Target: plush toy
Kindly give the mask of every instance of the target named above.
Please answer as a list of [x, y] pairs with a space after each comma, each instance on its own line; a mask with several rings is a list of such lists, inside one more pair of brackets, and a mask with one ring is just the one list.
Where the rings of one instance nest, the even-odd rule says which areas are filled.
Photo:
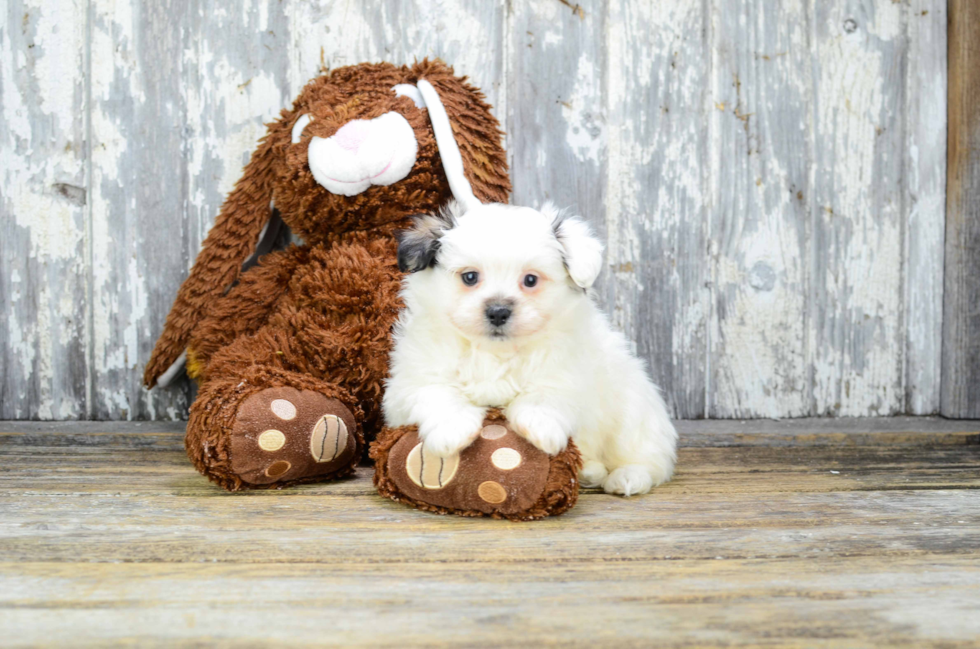
[[447, 458], [430, 455], [418, 438], [416, 426], [383, 430], [369, 450], [375, 463], [374, 483], [381, 495], [418, 508], [442, 514], [454, 513], [466, 516], [486, 515], [518, 521], [532, 520], [563, 513], [575, 504], [578, 494], [578, 473], [581, 468], [581, 457], [573, 442], [555, 457], [550, 457], [511, 430], [500, 410], [492, 409], [488, 414], [480, 434], [473, 443], [457, 455]]
[[[396, 232], [409, 226], [412, 216], [437, 211], [459, 190], [486, 202], [506, 202], [510, 187], [498, 124], [481, 94], [440, 61], [425, 61], [409, 66], [365, 64], [337, 69], [313, 79], [269, 129], [224, 205], [187, 280], [183, 283], [144, 374], [147, 387], [172, 381], [186, 360], [187, 373], [201, 385], [190, 413], [185, 443], [192, 462], [205, 476], [229, 490], [331, 480], [351, 473], [364, 455], [365, 445], [382, 431], [381, 403], [391, 346], [391, 329], [401, 307]], [[562, 512], [576, 502], [578, 455], [573, 447], [551, 458], [518, 439], [495, 413], [479, 443], [464, 452], [453, 470], [432, 482], [425, 470], [412, 478], [412, 461], [425, 459], [408, 428], [385, 432], [376, 447], [376, 483], [382, 495], [432, 511], [526, 519]], [[279, 216], [305, 243], [263, 255], [255, 265], [243, 264], [269, 237]], [[501, 470], [493, 458], [502, 438], [523, 459], [521, 471]], [[453, 139], [452, 160], [444, 160], [434, 122], [443, 142]], [[425, 95], [437, 99], [435, 109], [427, 109]]]

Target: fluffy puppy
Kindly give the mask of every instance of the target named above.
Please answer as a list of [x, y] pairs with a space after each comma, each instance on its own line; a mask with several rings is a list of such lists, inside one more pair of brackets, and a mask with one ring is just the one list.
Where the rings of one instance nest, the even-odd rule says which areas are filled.
[[676, 456], [676, 433], [659, 392], [621, 334], [615, 331], [587, 293], [602, 267], [602, 246], [582, 220], [563, 217], [550, 203], [540, 210], [496, 204], [475, 206], [462, 215], [460, 206], [452, 204], [440, 214], [418, 218], [414, 228], [400, 235], [399, 266], [408, 273], [402, 294], [406, 306], [396, 326], [390, 376], [382, 405], [388, 426], [418, 425], [420, 438], [435, 455], [451, 456], [467, 446], [478, 436], [487, 407], [502, 407], [513, 429], [546, 453], [556, 454], [573, 436], [584, 457], [581, 483], [626, 496], [643, 493], [671, 478]]

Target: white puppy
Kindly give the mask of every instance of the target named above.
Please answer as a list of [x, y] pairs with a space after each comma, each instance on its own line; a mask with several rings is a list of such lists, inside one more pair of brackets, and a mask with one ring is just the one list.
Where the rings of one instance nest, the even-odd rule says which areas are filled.
[[582, 484], [625, 496], [643, 493], [671, 478], [676, 456], [676, 434], [657, 387], [650, 381], [641, 362], [631, 355], [625, 338], [615, 331], [587, 293], [602, 267], [602, 246], [580, 219], [563, 217], [549, 204], [542, 211], [499, 204], [475, 206], [463, 215], [454, 203], [439, 215], [422, 217], [400, 240], [399, 266], [410, 273], [402, 293], [406, 307], [396, 328], [390, 376], [383, 403], [388, 426], [416, 425], [428, 450], [447, 457], [468, 446], [479, 434], [487, 407], [502, 407], [512, 427], [541, 450], [555, 455], [573, 436], [583, 455]]

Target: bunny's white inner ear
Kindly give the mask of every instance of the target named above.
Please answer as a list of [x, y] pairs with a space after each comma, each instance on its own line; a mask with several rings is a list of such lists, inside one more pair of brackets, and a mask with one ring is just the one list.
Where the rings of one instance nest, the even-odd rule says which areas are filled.
[[395, 92], [396, 96], [405, 96], [410, 98], [419, 109], [426, 108], [426, 103], [422, 95], [416, 86], [409, 84], [399, 84], [392, 87], [392, 90]]
[[157, 380], [157, 386], [161, 388], [166, 388], [177, 378], [182, 374], [185, 368], [187, 352], [185, 350], [174, 362]]
[[443, 167], [453, 195], [467, 210], [481, 204], [474, 195], [469, 182], [465, 177], [462, 157], [454, 136], [447, 113], [436, 90], [428, 81], [423, 79], [418, 82], [418, 89], [425, 101], [442, 162]]
[[305, 127], [312, 121], [312, 117], [308, 114], [302, 114], [296, 121], [292, 129], [291, 140], [293, 144], [300, 142]]

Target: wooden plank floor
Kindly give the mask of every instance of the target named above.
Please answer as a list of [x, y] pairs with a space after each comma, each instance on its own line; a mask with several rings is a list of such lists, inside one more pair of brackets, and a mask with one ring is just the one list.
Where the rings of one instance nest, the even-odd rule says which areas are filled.
[[980, 625], [980, 426], [975, 422], [911, 419], [831, 422], [684, 423], [678, 477], [648, 496], [626, 500], [590, 491], [566, 517], [528, 524], [434, 516], [381, 499], [372, 489], [369, 467], [345, 482], [227, 495], [196, 474], [184, 457], [179, 424], [0, 424], [0, 645], [241, 643], [259, 645], [338, 644], [426, 645], [793, 646], [979, 646]]

